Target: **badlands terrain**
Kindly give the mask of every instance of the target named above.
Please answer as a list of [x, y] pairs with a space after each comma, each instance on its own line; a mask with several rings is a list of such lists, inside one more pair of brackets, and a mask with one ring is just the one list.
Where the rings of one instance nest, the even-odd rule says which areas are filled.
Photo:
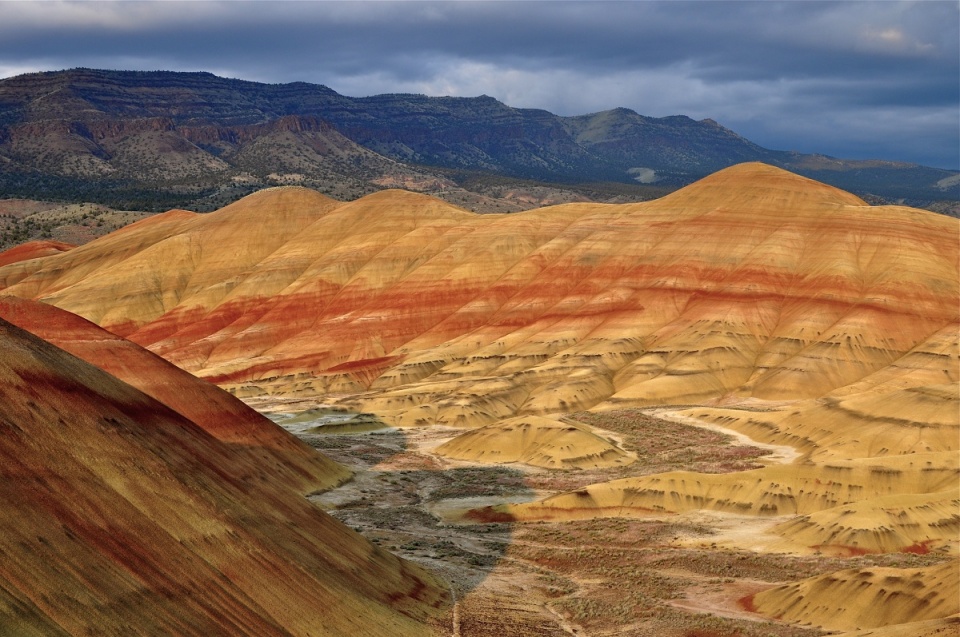
[[341, 483], [350, 474], [229, 396], [133, 344], [55, 307], [7, 297], [0, 301], [0, 427], [0, 487], [5, 508], [0, 524], [0, 633], [7, 635], [294, 635], [418, 635], [448, 602], [447, 587], [428, 573], [377, 548], [312, 505], [301, 494]]
[[[55, 624], [75, 635], [92, 612], [150, 612], [150, 622], [171, 630], [173, 572], [216, 594], [189, 625], [198, 634], [224, 618], [226, 600], [292, 634], [377, 634], [349, 622], [360, 616], [388, 627], [383, 634], [761, 636], [772, 635], [956, 635], [960, 610], [960, 352], [959, 220], [904, 206], [869, 206], [856, 196], [765, 164], [732, 166], [655, 201], [631, 204], [572, 203], [505, 215], [477, 215], [422, 194], [388, 189], [346, 204], [299, 187], [269, 188], [208, 215], [176, 210], [142, 220], [80, 247], [24, 246], [0, 255], [0, 285], [5, 348], [5, 487], [21, 513], [6, 520], [2, 579], [3, 619], [36, 635]], [[110, 533], [128, 533], [142, 545], [180, 547], [168, 565], [122, 554]], [[270, 417], [272, 423], [193, 376], [218, 385]], [[66, 596], [53, 582], [70, 577]], [[61, 566], [50, 555], [77, 556]]]

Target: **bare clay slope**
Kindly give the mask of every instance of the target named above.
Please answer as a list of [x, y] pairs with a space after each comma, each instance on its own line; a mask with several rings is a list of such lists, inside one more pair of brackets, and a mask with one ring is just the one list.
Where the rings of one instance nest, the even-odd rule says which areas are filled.
[[[901, 206], [872, 207], [850, 194], [763, 164], [744, 164], [724, 170], [659, 200], [629, 205], [570, 204], [504, 216], [476, 216], [422, 195], [389, 190], [343, 205], [295, 188], [262, 192], [206, 217], [167, 214], [64, 254], [0, 267], [0, 283], [10, 294], [44, 300], [123, 334], [186, 369], [250, 398], [312, 396], [375, 413], [399, 426], [445, 424], [469, 430], [436, 451], [472, 461], [519, 462], [551, 467], [617, 465], [630, 461], [610, 438], [565, 426], [561, 415], [575, 410], [687, 405], [672, 414], [736, 430], [759, 441], [798, 449], [800, 461], [735, 475], [663, 474], [603, 483], [534, 503], [503, 506], [477, 514], [525, 519], [668, 515], [706, 509], [748, 518], [777, 516], [766, 545], [783, 551], [847, 554], [911, 549], [957, 552], [960, 517], [956, 508], [960, 430], [960, 276], [960, 227], [957, 220]], [[843, 628], [857, 619], [836, 615], [828, 623]], [[773, 601], [761, 607], [774, 615], [785, 611]], [[910, 619], [903, 613], [884, 620], [893, 625]]]
[[[827, 628], [844, 630], [874, 628], [904, 623], [904, 618], [909, 618], [909, 623], [943, 619], [960, 614], [960, 592], [955, 563], [946, 563], [941, 565], [919, 569], [878, 568], [867, 571], [852, 569], [814, 578], [762, 592], [754, 597], [753, 603], [772, 614], [782, 615], [789, 619], [807, 622]], [[922, 623], [913, 635], [923, 634]]]
[[[0, 282], [11, 294], [45, 300], [135, 340], [188, 370], [249, 395], [299, 392], [359, 394], [356, 401], [401, 425], [432, 422], [475, 427], [518, 415], [541, 415], [602, 404], [701, 404], [749, 397], [771, 401], [824, 397], [845, 387], [880, 393], [912, 386], [903, 377], [925, 373], [946, 384], [958, 380], [947, 360], [957, 316], [957, 221], [907, 208], [866, 206], [854, 196], [760, 163], [729, 168], [658, 201], [626, 205], [571, 204], [504, 216], [475, 216], [428, 197], [399, 191], [382, 192], [348, 204], [338, 204], [299, 188], [265, 191], [208, 216], [151, 220], [59, 256], [0, 268]], [[902, 361], [910, 363], [898, 385], [879, 377]]]
[[42, 303], [0, 295], [0, 317], [36, 335], [107, 372], [167, 406], [199, 426], [219, 440], [232, 444], [237, 454], [247, 454], [251, 461], [261, 464], [263, 475], [305, 493], [333, 487], [349, 478], [350, 471], [323, 456], [228, 393], [185, 372], [156, 355], [73, 314]]
[[[188, 370], [250, 397], [271, 394], [347, 395], [343, 400], [400, 425], [435, 423], [476, 428], [506, 419], [607, 406], [810, 400], [799, 411], [754, 418], [729, 417], [752, 435], [817, 453], [853, 457], [899, 453], [916, 421], [926, 427], [916, 451], [955, 448], [956, 411], [946, 387], [957, 382], [957, 222], [909, 208], [867, 206], [853, 195], [763, 164], [743, 164], [718, 173], [658, 201], [627, 205], [571, 204], [505, 216], [476, 216], [424, 195], [389, 190], [344, 205], [302, 188], [267, 190], [207, 216], [170, 213], [133, 226], [65, 254], [0, 268], [0, 283], [12, 294], [45, 300], [133, 339]], [[842, 422], [853, 419], [868, 435], [848, 436]], [[538, 445], [552, 428], [536, 426], [543, 435], [521, 437]], [[902, 413], [896, 426], [887, 426], [893, 403]], [[460, 458], [484, 453], [459, 444]], [[528, 446], [510, 457], [532, 457]]]
[[40, 240], [38, 241], [33, 241], [11, 248], [0, 253], [0, 266], [41, 257], [55, 255], [73, 249], [73, 245], [57, 241], [47, 240]]
[[0, 497], [4, 503], [0, 535], [0, 633], [20, 635], [318, 635], [372, 635], [429, 634], [425, 624], [445, 593], [429, 575], [377, 548], [314, 507], [284, 483], [264, 477], [262, 466], [169, 408], [93, 366], [0, 319]]

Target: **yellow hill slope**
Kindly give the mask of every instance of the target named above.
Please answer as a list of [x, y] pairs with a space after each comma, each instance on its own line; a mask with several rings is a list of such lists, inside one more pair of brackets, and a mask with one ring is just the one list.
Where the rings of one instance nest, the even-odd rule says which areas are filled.
[[838, 633], [836, 637], [952, 637], [960, 631], [960, 614], [948, 618], [920, 621], [912, 621], [900, 624], [896, 624], [881, 628], [861, 630], [857, 630], [850, 632]]
[[840, 554], [906, 551], [921, 553], [934, 551], [960, 553], [960, 486], [938, 493], [881, 496], [804, 515], [778, 525], [772, 531], [786, 538], [796, 547], [808, 547], [824, 553], [836, 552]]
[[511, 419], [462, 434], [435, 449], [435, 453], [456, 459], [495, 463], [509, 463], [518, 462], [546, 468], [597, 468], [630, 464], [635, 460], [609, 440], [601, 437], [584, 425], [558, 421], [536, 416], [528, 416]]
[[[694, 403], [752, 397], [768, 400], [818, 398], [876, 376], [940, 333], [953, 344], [958, 323], [956, 220], [903, 207], [869, 207], [849, 194], [759, 163], [725, 170], [660, 200], [628, 205], [571, 204], [506, 216], [470, 214], [423, 195], [389, 190], [343, 205], [296, 188], [262, 192], [211, 215], [132, 228], [58, 256], [33, 261], [28, 275], [16, 264], [0, 270], [7, 293], [42, 299], [131, 337], [188, 370], [245, 393], [360, 393], [355, 402], [403, 425], [422, 420], [476, 426], [519, 415], [538, 415], [587, 408], [605, 401], [643, 405]], [[944, 375], [943, 360], [914, 358], [915, 374]], [[458, 407], [473, 402], [477, 383], [491, 387], [497, 396], [479, 407]], [[888, 391], [891, 381], [876, 380], [875, 391]], [[939, 383], [959, 381], [950, 369]]]
[[775, 588], [755, 595], [752, 601], [755, 608], [767, 614], [831, 629], [871, 628], [946, 618], [960, 613], [960, 587], [958, 583], [956, 563], [951, 563], [919, 569], [874, 568], [869, 570], [850, 569]]

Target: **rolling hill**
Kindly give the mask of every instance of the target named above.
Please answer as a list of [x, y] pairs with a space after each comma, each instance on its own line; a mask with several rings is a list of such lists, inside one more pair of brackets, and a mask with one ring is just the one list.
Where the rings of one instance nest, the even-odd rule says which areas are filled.
[[[5, 302], [1, 312], [23, 322], [54, 320], [46, 329], [65, 329], [62, 339], [91, 358], [117, 354], [117, 366], [134, 375], [154, 393], [184, 391], [172, 408], [97, 368], [0, 318], [0, 489], [4, 504], [0, 530], [0, 630], [5, 635], [156, 634], [201, 635], [430, 635], [427, 623], [445, 603], [446, 589], [425, 572], [377, 548], [306, 501], [297, 489], [311, 480], [287, 480], [312, 464], [281, 431], [266, 431], [268, 422], [240, 406], [232, 407], [236, 430], [227, 432], [219, 409], [232, 402], [181, 378], [155, 357], [55, 308], [34, 310], [28, 302]], [[344, 472], [326, 459], [315, 458], [310, 478], [328, 482]], [[163, 388], [163, 380], [145, 378], [154, 371], [179, 385]]]
[[956, 220], [904, 207], [868, 207], [855, 196], [763, 164], [747, 164], [728, 169], [657, 201], [628, 205], [570, 204], [505, 216], [472, 214], [420, 194], [388, 190], [345, 205], [303, 188], [265, 190], [210, 215], [171, 211], [57, 256], [19, 262], [0, 268], [0, 283], [8, 294], [42, 300], [85, 317], [148, 348], [189, 371], [250, 396], [280, 392], [349, 393], [397, 424], [414, 424], [418, 413], [431, 421], [476, 427], [512, 416], [581, 409], [605, 403], [643, 405], [822, 399], [821, 408], [874, 416], [849, 393], [909, 391], [909, 376], [922, 376], [923, 385], [952, 382], [957, 312]]
[[[742, 550], [847, 556], [901, 552], [941, 555], [948, 566], [903, 575], [910, 599], [882, 619], [886, 627], [921, 619], [939, 630], [957, 610], [946, 601], [918, 616], [915, 609], [944, 586], [956, 588], [960, 525], [956, 486], [960, 473], [960, 275], [959, 221], [905, 206], [870, 206], [855, 195], [763, 163], [729, 167], [657, 200], [623, 205], [572, 203], [507, 215], [477, 215], [420, 193], [388, 189], [345, 204], [301, 187], [264, 190], [208, 215], [172, 210], [61, 254], [17, 261], [0, 268], [2, 293], [39, 300], [77, 314], [256, 404], [297, 397], [370, 413], [401, 429], [445, 425], [459, 434], [433, 450], [438, 456], [477, 463], [523, 464], [565, 471], [629, 465], [635, 461], [610, 433], [571, 418], [574, 412], [656, 407], [672, 419], [735, 432], [763, 444], [795, 449], [747, 472], [715, 474], [675, 471], [597, 483], [532, 502], [474, 508], [465, 517], [483, 521], [726, 516], [763, 531], [714, 537], [713, 544]], [[864, 605], [827, 608], [825, 600], [865, 581], [864, 604], [871, 608], [889, 576], [863, 571], [791, 584], [756, 597], [755, 611], [844, 630], [859, 624]]]

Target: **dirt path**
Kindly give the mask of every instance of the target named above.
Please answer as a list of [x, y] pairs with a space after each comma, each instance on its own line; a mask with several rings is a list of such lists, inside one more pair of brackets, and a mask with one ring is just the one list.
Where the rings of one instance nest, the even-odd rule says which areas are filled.
[[461, 637], [461, 631], [459, 611], [459, 601], [455, 590], [451, 584], [449, 590], [453, 601], [452, 620], [452, 637]]
[[559, 613], [548, 604], [545, 604], [544, 607], [555, 619], [559, 627], [566, 633], [580, 637], [589, 637], [587, 633], [582, 630], [582, 628], [575, 626], [569, 622]]
[[764, 456], [763, 460], [778, 464], [790, 464], [802, 455], [796, 448], [786, 445], [777, 445], [759, 442], [742, 433], [735, 430], [717, 425], [711, 422], [683, 414], [679, 414], [670, 409], [653, 409], [646, 412], [653, 416], [681, 424], [689, 425], [716, 431], [733, 437], [745, 446], [752, 446], [771, 451], [770, 455]]

